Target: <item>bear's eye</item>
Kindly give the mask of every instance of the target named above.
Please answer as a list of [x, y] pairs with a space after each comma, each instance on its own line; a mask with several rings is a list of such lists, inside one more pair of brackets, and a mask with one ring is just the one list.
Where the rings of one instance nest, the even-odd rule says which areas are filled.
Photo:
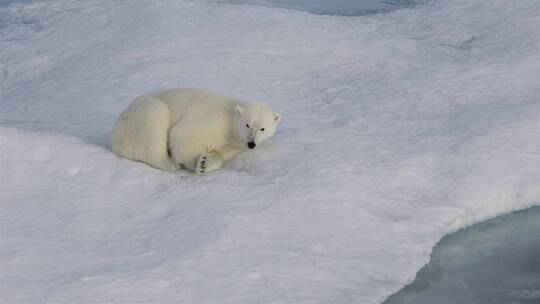
[[261, 128], [260, 131], [264, 131], [265, 129], [266, 128]]
[[248, 124], [245, 125], [247, 126], [245, 127], [250, 128], [250, 125]]

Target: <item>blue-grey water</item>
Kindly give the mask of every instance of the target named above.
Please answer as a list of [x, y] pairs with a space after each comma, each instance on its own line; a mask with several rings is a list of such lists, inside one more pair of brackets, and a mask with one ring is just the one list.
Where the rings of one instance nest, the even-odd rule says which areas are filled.
[[[213, 0], [221, 3], [244, 4], [249, 4], [269, 6], [301, 10], [316, 14], [328, 14], [335, 15], [354, 16], [385, 12], [400, 8], [408, 7], [429, 1], [430, 0]], [[12, 3], [24, 3], [33, 2], [36, 0], [0, 0], [0, 6], [6, 5]]]
[[[238, 4], [249, 4], [269, 6], [301, 10], [316, 14], [325, 14], [349, 16], [355, 16], [386, 12], [399, 8], [410, 7], [414, 5], [426, 2], [430, 0], [218, 0], [216, 2]], [[12, 3], [23, 3], [34, 2], [34, 0], [0, 0], [0, 6], [6, 5]]]
[[0, 0], [0, 6], [5, 5], [12, 3], [25, 3], [32, 2], [32, 0]]
[[355, 16], [386, 12], [400, 8], [409, 7], [416, 4], [424, 3], [429, 0], [218, 0], [218, 2], [226, 3], [245, 4], [253, 4], [301, 10], [316, 14], [342, 15], [345, 16]]
[[540, 304], [540, 207], [533, 207], [528, 209], [500, 216], [491, 220], [477, 224], [445, 237], [435, 246], [429, 263], [419, 271], [414, 282], [389, 298], [383, 304]]

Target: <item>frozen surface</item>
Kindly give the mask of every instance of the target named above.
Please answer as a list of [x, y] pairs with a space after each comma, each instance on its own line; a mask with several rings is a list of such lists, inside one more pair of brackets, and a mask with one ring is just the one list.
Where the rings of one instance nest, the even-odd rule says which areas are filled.
[[[540, 2], [533, 0], [438, 1], [426, 6], [363, 17], [324, 16], [260, 6], [231, 5], [212, 2], [164, 0], [152, 5], [142, 1], [62, 1], [5, 4], [0, 10], [0, 290], [1, 303], [86, 303], [121, 302], [158, 303], [378, 303], [413, 280], [417, 271], [428, 262], [432, 247], [446, 234], [477, 222], [540, 202], [540, 121], [539, 52]], [[171, 174], [113, 156], [108, 146], [110, 128], [118, 115], [138, 94], [169, 87], [198, 87], [239, 98], [263, 100], [285, 115], [279, 133], [268, 144], [231, 162], [228, 169], [199, 178], [184, 172]]]
[[384, 302], [386, 304], [431, 304], [435, 303], [456, 304], [470, 303], [483, 304], [506, 304], [510, 303], [533, 304], [540, 303], [540, 206], [500, 216], [485, 222], [480, 223], [443, 238], [440, 243], [435, 246], [430, 262], [418, 273], [414, 282]]

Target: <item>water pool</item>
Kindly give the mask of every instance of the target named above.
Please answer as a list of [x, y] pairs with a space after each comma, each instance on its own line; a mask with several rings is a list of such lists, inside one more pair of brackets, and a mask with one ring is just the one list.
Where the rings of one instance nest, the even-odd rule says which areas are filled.
[[540, 207], [533, 207], [528, 209], [500, 216], [488, 221], [480, 223], [445, 237], [435, 246], [429, 263], [419, 271], [414, 282], [387, 299], [383, 304], [423, 304], [440, 303], [449, 304], [474, 303], [479, 304], [540, 303]]
[[345, 16], [355, 16], [386, 12], [400, 8], [409, 7], [422, 2], [426, 2], [426, 0], [335, 0], [331, 1], [327, 0], [220, 0], [221, 3], [248, 4], [262, 5], [301, 10], [316, 14], [342, 15]]

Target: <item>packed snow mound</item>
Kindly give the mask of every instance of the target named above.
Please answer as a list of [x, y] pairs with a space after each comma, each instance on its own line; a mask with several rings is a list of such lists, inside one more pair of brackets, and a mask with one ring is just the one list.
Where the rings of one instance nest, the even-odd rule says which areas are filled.
[[[163, 302], [169, 303], [379, 303], [413, 279], [416, 272], [428, 261], [431, 248], [442, 236], [470, 224], [540, 203], [540, 87], [539, 50], [540, 2], [533, 0], [437, 1], [423, 7], [361, 18], [323, 16], [265, 7], [227, 5], [208, 2], [165, 0], [152, 5], [137, 1], [62, 0], [8, 5], [0, 8], [0, 232], [0, 296], [3, 303]], [[183, 172], [171, 174], [114, 156], [107, 143], [115, 118], [139, 94], [170, 87], [196, 87], [243, 99], [265, 101], [284, 116], [279, 133], [268, 143], [235, 159], [225, 170], [199, 177]]]

